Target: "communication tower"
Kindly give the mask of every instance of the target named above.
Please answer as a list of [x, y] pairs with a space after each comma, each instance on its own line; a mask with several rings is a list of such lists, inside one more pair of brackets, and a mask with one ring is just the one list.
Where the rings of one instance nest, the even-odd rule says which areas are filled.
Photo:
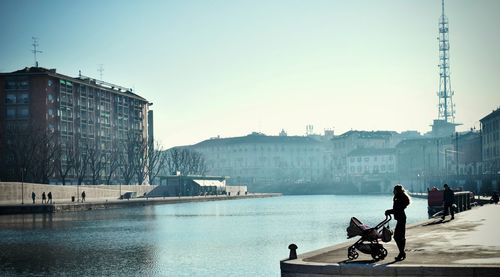
[[439, 73], [440, 77], [439, 82], [439, 89], [437, 93], [439, 99], [438, 110], [438, 118], [434, 122], [432, 126], [432, 132], [434, 136], [446, 136], [455, 133], [455, 127], [460, 124], [455, 124], [455, 106], [453, 103], [453, 97], [454, 93], [451, 88], [450, 73], [450, 60], [449, 51], [450, 47], [449, 38], [449, 25], [447, 16], [445, 15], [444, 0], [442, 0], [441, 2], [442, 13], [439, 19], [439, 57], [440, 61], [439, 68]]
[[444, 9], [444, 0], [442, 0], [442, 13], [439, 22], [439, 44], [440, 62], [439, 66], [440, 70], [439, 91], [438, 90], [439, 104], [439, 110], [438, 119], [443, 120], [450, 123], [454, 123], [455, 117], [454, 105], [452, 98], [454, 94], [451, 88], [450, 74], [449, 51], [450, 47], [449, 40], [449, 28], [448, 19], [445, 14]]

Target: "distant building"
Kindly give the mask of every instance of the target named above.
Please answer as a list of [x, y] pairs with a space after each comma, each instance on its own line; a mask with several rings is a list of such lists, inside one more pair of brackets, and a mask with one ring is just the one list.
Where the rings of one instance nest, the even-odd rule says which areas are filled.
[[481, 124], [482, 140], [482, 156], [484, 164], [483, 173], [498, 176], [500, 171], [500, 108], [498, 108], [480, 120]]
[[361, 186], [360, 190], [365, 192], [369, 191], [374, 192], [383, 192], [390, 191], [396, 177], [397, 165], [396, 152], [394, 148], [360, 148], [350, 152], [347, 156], [348, 177], [350, 181]]
[[459, 175], [463, 176], [467, 178], [478, 178], [477, 175], [481, 175], [483, 166], [481, 148], [482, 140], [480, 132], [474, 131], [472, 130], [468, 132], [460, 133], [456, 139], [456, 147], [458, 147], [458, 155]]
[[193, 196], [216, 195], [226, 194], [226, 177], [220, 176], [204, 176], [184, 175], [163, 176], [159, 176], [159, 185], [146, 196], [151, 197], [161, 197], [184, 196]]
[[[60, 180], [58, 170], [47, 170], [43, 173], [51, 175], [40, 177], [33, 165], [21, 165], [26, 161], [19, 160], [14, 152], [22, 149], [12, 149], [11, 145], [20, 148], [18, 139], [30, 139], [28, 138], [16, 138], [20, 129], [27, 128], [34, 134], [40, 130], [51, 135], [49, 143], [59, 148], [50, 158], [40, 157], [45, 161], [53, 163], [60, 168], [79, 160], [86, 166], [81, 158], [97, 151], [103, 155], [102, 159], [106, 161], [99, 172], [97, 178], [105, 177], [110, 171], [110, 162], [112, 149], [126, 150], [117, 146], [132, 138], [139, 141], [146, 141], [148, 132], [147, 125], [148, 101], [127, 88], [82, 76], [71, 77], [57, 73], [55, 69], [47, 69], [39, 67], [31, 67], [8, 73], [0, 73], [0, 152], [3, 162], [0, 174], [2, 180], [31, 180], [37, 182], [56, 182]], [[67, 177], [74, 180], [77, 174], [75, 169], [70, 169]], [[86, 175], [80, 178], [90, 180], [90, 169], [79, 173]], [[70, 153], [77, 153], [78, 157], [70, 158]]]
[[361, 131], [353, 130], [337, 136], [332, 139], [329, 153], [333, 164], [334, 177], [336, 181], [341, 181], [347, 178], [349, 170], [347, 163], [347, 156], [353, 151], [359, 149], [376, 149], [393, 148], [402, 139], [399, 133], [392, 131]]
[[449, 136], [445, 138], [423, 138], [403, 140], [396, 147], [396, 153], [398, 162], [397, 175], [397, 180], [413, 191], [425, 191], [431, 184], [437, 186], [445, 179], [447, 174], [451, 174], [453, 169], [454, 154], [454, 146], [452, 143], [452, 138]]
[[230, 182], [238, 184], [251, 184], [255, 183], [264, 184], [303, 182], [309, 182], [328, 179], [331, 171], [331, 164], [328, 158], [327, 151], [328, 141], [323, 142], [311, 137], [289, 136], [268, 136], [258, 133], [253, 133], [244, 137], [222, 138], [209, 139], [188, 147], [203, 154], [206, 161], [209, 175], [216, 175], [231, 176]]

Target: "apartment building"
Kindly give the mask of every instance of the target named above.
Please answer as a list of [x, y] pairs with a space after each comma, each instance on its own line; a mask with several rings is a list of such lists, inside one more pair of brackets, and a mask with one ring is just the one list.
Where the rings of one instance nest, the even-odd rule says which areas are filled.
[[[20, 179], [42, 182], [59, 182], [60, 176], [55, 169], [47, 169], [46, 176], [49, 180], [38, 180], [34, 173], [34, 165], [21, 160], [17, 152], [23, 150], [20, 144], [19, 140], [30, 139], [25, 134], [30, 133], [34, 135], [40, 132], [48, 135], [49, 140], [39, 147], [50, 145], [57, 147], [58, 151], [53, 151], [51, 162], [62, 168], [70, 163], [68, 153], [88, 154], [89, 151], [99, 151], [104, 161], [98, 177], [102, 177], [110, 173], [109, 162], [112, 150], [121, 149], [118, 145], [132, 138], [138, 141], [146, 141], [148, 135], [147, 116], [150, 103], [130, 89], [83, 76], [71, 77], [58, 73], [53, 69], [37, 67], [29, 67], [9, 73], [0, 73], [0, 156], [4, 157], [0, 176], [2, 180], [22, 181]], [[74, 180], [78, 175], [75, 169], [69, 170], [68, 178]], [[79, 177], [88, 181], [90, 172], [83, 172], [85, 176]], [[48, 157], [42, 157], [43, 161]]]

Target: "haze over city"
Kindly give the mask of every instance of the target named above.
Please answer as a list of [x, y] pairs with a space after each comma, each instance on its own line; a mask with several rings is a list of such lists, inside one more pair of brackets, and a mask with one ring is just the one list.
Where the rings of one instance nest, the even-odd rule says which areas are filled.
[[[155, 137], [168, 147], [195, 143], [218, 135], [225, 137], [245, 135], [254, 131], [276, 136], [282, 128], [290, 135], [304, 135], [306, 124], [313, 124], [318, 134], [327, 128], [334, 128], [336, 135], [352, 129], [364, 130], [429, 131], [432, 120], [437, 118], [439, 69], [438, 34], [438, 19], [441, 12], [441, 1], [365, 1], [150, 1], [143, 3], [128, 1], [1, 1], [0, 6], [0, 32], [2, 39], [0, 46], [0, 72], [10, 72], [35, 64], [30, 50], [33, 36], [40, 38], [38, 59], [40, 67], [55, 68], [62, 74], [76, 77], [80, 69], [83, 75], [99, 78], [98, 65], [103, 64], [102, 80], [133, 88], [139, 94], [154, 103], [155, 123]], [[456, 122], [464, 124], [457, 129], [479, 128], [478, 120], [499, 106], [500, 38], [496, 35], [500, 30], [500, 1], [475, 1], [457, 0], [446, 2], [446, 13], [450, 20], [450, 56], [452, 88], [455, 92]]]

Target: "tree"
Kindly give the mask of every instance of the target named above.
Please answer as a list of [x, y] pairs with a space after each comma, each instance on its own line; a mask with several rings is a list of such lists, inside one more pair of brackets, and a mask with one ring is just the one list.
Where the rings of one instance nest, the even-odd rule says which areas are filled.
[[45, 129], [41, 126], [34, 125], [30, 122], [8, 126], [3, 139], [5, 155], [3, 167], [5, 167], [3, 179], [17, 181], [28, 181], [40, 183], [49, 183], [49, 178], [54, 174], [56, 161], [57, 149], [57, 137], [55, 132]]
[[93, 140], [93, 143], [87, 143], [85, 147], [86, 147], [86, 152], [88, 156], [88, 168], [92, 182], [92, 185], [97, 185], [101, 179], [101, 175], [105, 165], [105, 158], [104, 154], [100, 148], [100, 146], [97, 140]]
[[65, 185], [67, 176], [71, 173], [75, 166], [75, 161], [77, 157], [75, 157], [75, 152], [73, 149], [72, 145], [62, 145], [60, 144], [57, 149], [57, 155], [58, 159], [56, 162], [56, 170], [60, 179], [61, 179], [62, 183], [62, 185]]
[[106, 185], [110, 185], [114, 175], [118, 171], [120, 167], [121, 149], [118, 143], [115, 142], [114, 146], [110, 151], [107, 156], [107, 162], [106, 181]]
[[120, 145], [121, 149], [119, 155], [119, 170], [123, 178], [124, 185], [130, 185], [134, 176], [136, 172], [136, 158], [135, 158], [137, 151], [137, 143], [135, 138], [133, 134], [129, 133], [126, 140], [122, 141]]
[[166, 173], [172, 174], [176, 172], [186, 175], [205, 175], [207, 170], [206, 163], [203, 155], [199, 152], [185, 148], [174, 147], [164, 152], [165, 158], [165, 167], [168, 172]]
[[86, 151], [87, 149], [80, 146], [76, 146], [75, 153], [74, 168], [75, 176], [77, 179], [77, 184], [78, 186], [82, 185], [83, 181], [85, 178], [87, 173], [88, 167], [88, 154]]
[[148, 154], [148, 172], [149, 184], [152, 185], [155, 183], [155, 179], [164, 167], [166, 163], [166, 158], [164, 154], [163, 156], [163, 148], [159, 142], [154, 143], [154, 142], [149, 145]]

